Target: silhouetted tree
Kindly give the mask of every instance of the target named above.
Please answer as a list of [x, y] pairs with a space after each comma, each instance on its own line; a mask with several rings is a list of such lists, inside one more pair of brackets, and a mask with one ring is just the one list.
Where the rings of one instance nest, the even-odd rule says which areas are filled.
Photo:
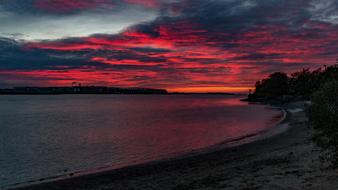
[[288, 82], [289, 78], [288, 78], [287, 74], [281, 72], [277, 72], [270, 75], [269, 78], [261, 80], [256, 82], [255, 87], [256, 87], [254, 95], [261, 98], [267, 99], [271, 99], [284, 95], [288, 93]]
[[249, 99], [254, 100], [266, 100], [279, 98], [284, 95], [292, 95], [292, 97], [296, 97], [308, 100], [313, 93], [319, 90], [319, 88], [328, 82], [335, 80], [338, 81], [338, 64], [331, 66], [323, 68], [325, 69], [320, 68], [311, 72], [310, 69], [304, 69], [301, 71], [293, 73], [289, 77], [284, 73], [278, 72], [271, 74], [268, 78], [255, 82], [255, 92], [249, 96]]
[[319, 89], [319, 78], [321, 71], [321, 69], [316, 70], [312, 72], [308, 69], [303, 69], [302, 71], [293, 73], [292, 72], [289, 84], [290, 94], [300, 96], [305, 99], [309, 99], [312, 93]]

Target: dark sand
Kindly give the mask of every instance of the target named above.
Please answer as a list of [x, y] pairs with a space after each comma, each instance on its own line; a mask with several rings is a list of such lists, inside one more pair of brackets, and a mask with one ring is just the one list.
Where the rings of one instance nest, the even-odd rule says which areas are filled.
[[291, 127], [288, 131], [277, 136], [237, 147], [210, 151], [203, 154], [178, 158], [167, 161], [162, 161], [116, 170], [58, 181], [22, 188], [20, 189], [49, 190], [63, 189], [76, 190], [106, 190], [110, 189], [115, 190], [152, 189], [156, 190], [165, 189], [181, 190], [188, 189], [224, 189], [245, 190], [264, 189], [268, 190], [281, 189], [294, 190], [292, 189], [334, 190], [338, 189], [338, 172], [327, 167], [327, 163], [321, 163], [319, 159], [320, 149], [313, 144], [310, 139], [312, 131], [309, 129], [306, 116], [302, 110], [303, 106], [302, 102], [290, 104], [285, 107], [288, 111], [288, 116], [284, 122], [288, 122]]

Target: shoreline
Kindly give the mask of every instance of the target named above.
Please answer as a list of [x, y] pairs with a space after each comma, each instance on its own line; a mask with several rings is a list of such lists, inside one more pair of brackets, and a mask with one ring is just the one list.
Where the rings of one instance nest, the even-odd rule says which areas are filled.
[[315, 146], [309, 139], [311, 136], [311, 130], [307, 125], [307, 119], [304, 112], [300, 107], [301, 102], [297, 104], [284, 106], [285, 109], [289, 110], [287, 117], [282, 123], [286, 122], [290, 123], [290, 128], [285, 132], [275, 136], [239, 146], [223, 149], [219, 149], [204, 153], [159, 161], [98, 173], [39, 184], [16, 189], [82, 189], [86, 190], [103, 189], [205, 189], [285, 189], [289, 188], [294, 189], [336, 189], [338, 185], [336, 180], [338, 176], [336, 171], [327, 168], [325, 164], [319, 161], [320, 149]]
[[283, 107], [270, 105], [271, 109], [275, 109], [280, 110], [282, 115], [279, 119], [274, 125], [267, 129], [262, 130], [255, 133], [246, 135], [220, 142], [216, 144], [206, 147], [198, 149], [192, 150], [189, 152], [182, 154], [173, 155], [172, 157], [155, 160], [129, 165], [124, 165], [116, 167], [112, 166], [104, 166], [81, 171], [75, 171], [68, 173], [52, 176], [34, 180], [13, 184], [2, 187], [8, 189], [24, 189], [33, 187], [45, 184], [53, 183], [57, 183], [61, 181], [68, 181], [74, 179], [90, 176], [99, 175], [116, 171], [122, 171], [140, 167], [146, 167], [149, 165], [159, 164], [169, 162], [173, 162], [211, 153], [218, 151], [222, 151], [228, 149], [240, 146], [244, 146], [251, 143], [265, 139], [271, 138], [284, 132], [289, 128], [286, 120], [288, 116], [287, 111]]

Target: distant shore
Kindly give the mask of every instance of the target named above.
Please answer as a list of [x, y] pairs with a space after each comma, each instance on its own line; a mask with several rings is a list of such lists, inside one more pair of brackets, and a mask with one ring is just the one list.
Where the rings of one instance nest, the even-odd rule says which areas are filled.
[[288, 115], [285, 121], [292, 127], [286, 132], [273, 137], [236, 147], [224, 149], [220, 148], [203, 154], [198, 154], [189, 156], [124, 168], [106, 172], [77, 177], [25, 187], [19, 189], [31, 189], [35, 190], [49, 189], [53, 190], [60, 189], [78, 189], [85, 190], [108, 189], [120, 190], [129, 189], [244, 189], [338, 189], [338, 173], [335, 171], [326, 167], [326, 164], [319, 161], [320, 150], [310, 140], [312, 131], [308, 126], [302, 102], [286, 104], [284, 108], [288, 110]]
[[206, 95], [204, 94], [213, 95], [235, 95], [235, 93], [217, 92], [199, 92], [201, 93], [195, 92], [169, 92], [165, 89], [147, 88], [132, 87], [130, 88], [111, 87], [101, 86], [72, 86], [70, 87], [20, 87], [8, 88], [4, 89], [0, 88], [0, 95], [55, 95], [78, 94], [114, 94], [121, 95], [125, 94], [128, 95], [133, 94], [148, 95], [146, 94], [153, 95], [151, 94], [160, 95], [178, 95], [176, 94], [185, 95]]
[[6, 89], [0, 89], [0, 95], [51, 95], [74, 94], [168, 94], [167, 90], [163, 89], [145, 88], [138, 88], [134, 87], [126, 88], [113, 87], [99, 86], [73, 86], [69, 87], [65, 86], [67, 87], [17, 87]]

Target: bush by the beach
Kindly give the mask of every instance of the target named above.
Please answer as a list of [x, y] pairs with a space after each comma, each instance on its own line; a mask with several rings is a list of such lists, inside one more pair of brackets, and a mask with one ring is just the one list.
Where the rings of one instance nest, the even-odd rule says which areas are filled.
[[338, 167], [338, 81], [334, 80], [329, 82], [322, 86], [323, 87], [312, 95], [311, 100], [311, 105], [308, 111], [308, 113], [311, 125], [315, 130], [315, 134], [314, 139], [316, 143], [326, 151], [326, 158], [333, 162], [333, 166]]
[[317, 91], [325, 84], [331, 81], [338, 81], [338, 64], [327, 67], [321, 68], [316, 70], [304, 69], [302, 71], [294, 72], [289, 77], [286, 73], [277, 72], [272, 74], [267, 78], [256, 82], [255, 86], [255, 90], [253, 94], [249, 94], [248, 99], [250, 101], [280, 101], [305, 100], [309, 100], [312, 95]]
[[255, 90], [255, 96], [264, 98], [265, 99], [272, 99], [283, 95], [288, 93], [288, 79], [289, 81], [287, 74], [281, 72], [277, 72], [270, 75], [269, 78], [261, 80], [262, 81], [257, 81], [255, 85], [256, 89]]

